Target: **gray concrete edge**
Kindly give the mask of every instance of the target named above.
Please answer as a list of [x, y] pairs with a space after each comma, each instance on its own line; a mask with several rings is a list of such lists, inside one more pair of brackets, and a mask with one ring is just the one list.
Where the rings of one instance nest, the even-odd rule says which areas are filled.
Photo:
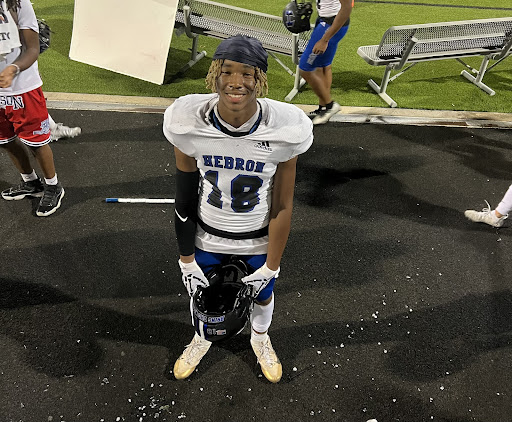
[[[437, 111], [393, 108], [367, 107], [354, 107], [342, 106], [340, 111], [330, 120], [334, 122], [393, 124], [460, 127], [512, 129], [512, 113], [500, 113], [441, 110]], [[48, 109], [85, 110], [148, 113], [163, 113], [168, 106], [173, 103], [174, 99], [169, 98], [125, 96], [90, 94], [82, 94], [51, 92], [45, 92]], [[295, 105], [306, 112], [316, 109], [316, 105]]]

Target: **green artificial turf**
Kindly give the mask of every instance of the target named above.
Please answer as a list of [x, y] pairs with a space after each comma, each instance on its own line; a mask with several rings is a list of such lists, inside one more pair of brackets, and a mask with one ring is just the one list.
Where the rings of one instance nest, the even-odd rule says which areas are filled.
[[[371, 77], [379, 83], [385, 68], [369, 65], [357, 55], [357, 48], [362, 45], [378, 44], [385, 30], [391, 26], [410, 24], [491, 18], [512, 16], [512, 0], [399, 0], [376, 1], [356, 0], [351, 19], [351, 26], [348, 33], [341, 43], [333, 65], [333, 97], [343, 106], [387, 106], [366, 84]], [[74, 61], [68, 58], [73, 18], [73, 0], [38, 0], [34, 6], [37, 15], [48, 22], [53, 32], [51, 48], [40, 57], [39, 64], [44, 83], [43, 89], [48, 92], [73, 92], [173, 98], [186, 94], [207, 92], [204, 83], [210, 60], [205, 58], [186, 72], [183, 76], [161, 86]], [[512, 56], [485, 74], [484, 82], [496, 91], [495, 97], [488, 95], [460, 75], [463, 66], [455, 60], [446, 60], [420, 63], [391, 83], [388, 88], [388, 93], [402, 108], [512, 112]], [[269, 57], [269, 98], [283, 100], [293, 86], [293, 78], [273, 59]], [[177, 37], [174, 33], [168, 58], [167, 75], [168, 80], [189, 60], [191, 41], [184, 35]], [[220, 2], [279, 16], [288, 1], [260, 0], [216, 0]], [[307, 84], [291, 102], [299, 104], [316, 104], [318, 100]], [[206, 50], [210, 58], [220, 40], [202, 36], [199, 42], [199, 50]], [[477, 69], [482, 59], [472, 58], [466, 61]], [[290, 68], [294, 68], [290, 57], [279, 56]], [[126, 48], [130, 48], [128, 40]]]

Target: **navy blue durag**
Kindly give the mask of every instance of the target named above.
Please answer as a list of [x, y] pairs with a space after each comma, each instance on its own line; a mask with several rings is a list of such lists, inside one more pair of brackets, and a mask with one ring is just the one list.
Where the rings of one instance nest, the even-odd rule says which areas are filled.
[[217, 48], [213, 56], [213, 60], [218, 59], [226, 59], [260, 68], [263, 72], [267, 71], [268, 66], [267, 62], [268, 54], [258, 39], [238, 34], [223, 41], [222, 41]]

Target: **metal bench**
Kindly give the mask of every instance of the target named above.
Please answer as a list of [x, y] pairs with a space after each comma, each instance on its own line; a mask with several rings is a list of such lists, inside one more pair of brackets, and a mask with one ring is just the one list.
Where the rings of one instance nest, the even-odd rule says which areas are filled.
[[[312, 31], [297, 34], [293, 34], [286, 29], [280, 17], [248, 10], [207, 0], [179, 0], [175, 23], [175, 28], [179, 34], [185, 33], [192, 40], [191, 57], [190, 61], [178, 73], [183, 73], [206, 55], [206, 51], [198, 52], [197, 46], [198, 36], [203, 35], [223, 39], [239, 34], [253, 37], [259, 39], [266, 50], [294, 79], [294, 87], [284, 99], [290, 102], [306, 82], [300, 76], [298, 68], [299, 56], [304, 51]], [[291, 56], [293, 62], [296, 66], [295, 73], [279, 59], [276, 54]]]
[[[397, 26], [391, 27], [385, 32], [379, 45], [362, 46], [358, 48], [357, 53], [369, 64], [375, 66], [386, 66], [380, 86], [372, 78], [368, 82], [371, 88], [391, 107], [396, 107], [397, 103], [386, 93], [388, 84], [413, 66], [420, 62], [435, 60], [456, 59], [471, 71], [463, 70], [460, 74], [490, 95], [494, 95], [495, 91], [483, 83], [482, 80], [486, 72], [511, 55], [512, 39], [512, 17], [502, 18]], [[465, 63], [462, 59], [475, 56], [483, 56], [483, 60], [478, 70]], [[391, 78], [391, 71], [400, 71]], [[490, 60], [495, 60], [494, 64], [488, 67]]]

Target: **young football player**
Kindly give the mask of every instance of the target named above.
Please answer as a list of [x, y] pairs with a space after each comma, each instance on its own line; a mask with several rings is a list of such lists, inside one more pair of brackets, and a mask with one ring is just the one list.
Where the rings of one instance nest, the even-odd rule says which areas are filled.
[[[60, 207], [64, 191], [57, 178], [50, 142], [50, 128], [45, 99], [41, 88], [42, 82], [38, 70], [37, 60], [40, 50], [38, 33], [39, 27], [30, 0], [1, 0], [0, 5], [0, 28], [4, 35], [0, 40], [0, 112], [0, 145], [8, 154], [21, 175], [22, 179], [21, 183], [2, 192], [2, 197], [7, 200], [18, 200], [28, 197], [42, 197], [35, 212], [37, 216], [47, 216], [52, 214]], [[44, 183], [37, 175], [31, 163], [29, 151], [33, 154], [44, 176]]]
[[484, 223], [496, 227], [503, 227], [504, 221], [512, 210], [512, 185], [511, 185], [498, 205], [494, 210], [491, 207], [488, 202], [486, 207], [482, 211], [470, 210], [466, 210], [465, 215], [470, 221]]
[[[297, 157], [308, 150], [313, 140], [311, 120], [296, 106], [263, 98], [267, 93], [267, 53], [258, 39], [239, 35], [222, 41], [216, 51], [206, 79], [206, 86], [214, 93], [188, 95], [178, 99], [166, 110], [164, 120], [164, 134], [174, 146], [177, 171], [176, 184], [175, 228], [180, 255], [179, 262], [183, 281], [191, 297], [198, 286], [208, 286], [205, 273], [214, 266], [227, 261], [234, 254], [245, 261], [253, 273], [241, 280], [251, 286], [256, 300], [251, 317], [251, 344], [265, 377], [272, 382], [278, 382], [282, 375], [282, 368], [267, 332], [271, 323], [274, 306], [273, 286], [280, 270], [281, 259], [290, 231]], [[189, 377], [212, 344], [197, 334], [174, 365], [174, 375], [178, 380]]]
[[316, 0], [318, 19], [305, 50], [301, 56], [299, 64], [300, 74], [307, 82], [319, 99], [319, 108], [308, 114], [314, 125], [327, 123], [340, 109], [340, 105], [331, 98], [332, 73], [332, 63], [340, 41], [348, 31], [352, 6], [352, 0]]

